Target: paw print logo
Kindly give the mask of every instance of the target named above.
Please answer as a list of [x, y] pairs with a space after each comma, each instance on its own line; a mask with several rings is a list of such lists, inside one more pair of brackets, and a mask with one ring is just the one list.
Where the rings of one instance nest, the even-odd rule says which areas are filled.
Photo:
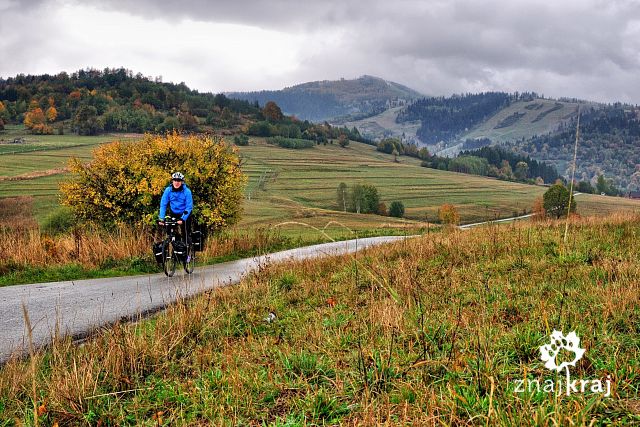
[[[573, 331], [564, 336], [562, 332], [555, 329], [551, 335], [551, 342], [540, 347], [541, 356], [541, 360], [545, 362], [545, 367], [551, 370], [555, 370], [559, 372], [566, 367], [568, 371], [568, 366], [575, 366], [576, 362], [581, 359], [584, 354], [585, 349], [579, 347], [580, 343], [580, 338]], [[564, 361], [558, 365], [557, 360], [558, 355], [562, 349], [575, 354], [572, 360], [568, 362]]]

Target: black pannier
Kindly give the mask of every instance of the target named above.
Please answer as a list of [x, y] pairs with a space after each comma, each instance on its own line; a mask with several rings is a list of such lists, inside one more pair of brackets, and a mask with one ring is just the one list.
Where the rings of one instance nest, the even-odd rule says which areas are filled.
[[185, 258], [186, 260], [187, 252], [187, 244], [184, 242], [179, 240], [175, 240], [174, 242], [173, 240], [173, 246], [174, 252], [182, 262]]
[[203, 234], [201, 231], [197, 230], [191, 232], [191, 241], [194, 247], [195, 251], [202, 251], [204, 247], [204, 239]]
[[162, 247], [163, 242], [156, 242], [158, 243], [153, 243], [153, 247], [152, 248], [154, 256], [156, 261], [160, 264], [163, 262], [163, 258]]

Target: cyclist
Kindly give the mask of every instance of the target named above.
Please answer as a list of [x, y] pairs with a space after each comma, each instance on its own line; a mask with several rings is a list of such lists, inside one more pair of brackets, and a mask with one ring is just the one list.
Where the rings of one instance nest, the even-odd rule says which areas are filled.
[[185, 224], [185, 229], [184, 236], [188, 236], [187, 230], [191, 230], [191, 214], [193, 207], [192, 193], [184, 181], [184, 175], [180, 172], [174, 172], [172, 175], [172, 184], [165, 189], [160, 203], [159, 224], [163, 226], [165, 217], [179, 218], [177, 222], [180, 225]]

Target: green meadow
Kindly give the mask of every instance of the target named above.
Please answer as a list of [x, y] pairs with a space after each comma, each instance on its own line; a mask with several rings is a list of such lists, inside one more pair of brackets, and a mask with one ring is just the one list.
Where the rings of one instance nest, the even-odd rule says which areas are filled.
[[[438, 222], [438, 208], [447, 202], [456, 205], [463, 223], [468, 223], [508, 217], [530, 212], [534, 199], [544, 193], [545, 187], [502, 181], [485, 177], [442, 171], [420, 167], [420, 160], [402, 156], [395, 163], [393, 156], [378, 152], [373, 146], [354, 142], [344, 149], [335, 144], [319, 145], [312, 148], [295, 150], [277, 147], [259, 138], [252, 138], [248, 146], [238, 147], [243, 161], [243, 170], [249, 178], [245, 193], [244, 216], [238, 228], [277, 227], [287, 233], [311, 233], [317, 238], [323, 234], [314, 229], [325, 227], [346, 230], [364, 230], [402, 227], [406, 226], [421, 227], [427, 222]], [[41, 224], [45, 215], [58, 207], [59, 183], [70, 176], [64, 170], [72, 156], [89, 162], [94, 149], [104, 142], [123, 138], [119, 136], [81, 137], [73, 135], [47, 136], [26, 135], [15, 125], [1, 137], [6, 138], [20, 135], [26, 138], [26, 143], [19, 144], [21, 152], [0, 152], [0, 197], [33, 196], [34, 214]], [[394, 201], [402, 201], [406, 207], [405, 220], [375, 215], [357, 215], [337, 211], [336, 190], [340, 181], [350, 185], [357, 183], [373, 184], [378, 188], [381, 200], [388, 206]], [[579, 213], [588, 215], [638, 209], [640, 203], [633, 200], [582, 194], [577, 199]]]

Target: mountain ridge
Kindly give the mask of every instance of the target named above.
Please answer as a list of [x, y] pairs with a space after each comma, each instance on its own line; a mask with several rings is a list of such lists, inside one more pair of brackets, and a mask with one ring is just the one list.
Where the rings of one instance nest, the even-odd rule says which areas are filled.
[[337, 123], [378, 114], [388, 108], [403, 105], [426, 96], [402, 84], [366, 74], [354, 79], [322, 80], [301, 83], [278, 90], [269, 90], [245, 92], [226, 92], [225, 95], [231, 98], [253, 102], [263, 105], [270, 100], [277, 103], [285, 113], [294, 115], [302, 120], [319, 121], [331, 121]]

